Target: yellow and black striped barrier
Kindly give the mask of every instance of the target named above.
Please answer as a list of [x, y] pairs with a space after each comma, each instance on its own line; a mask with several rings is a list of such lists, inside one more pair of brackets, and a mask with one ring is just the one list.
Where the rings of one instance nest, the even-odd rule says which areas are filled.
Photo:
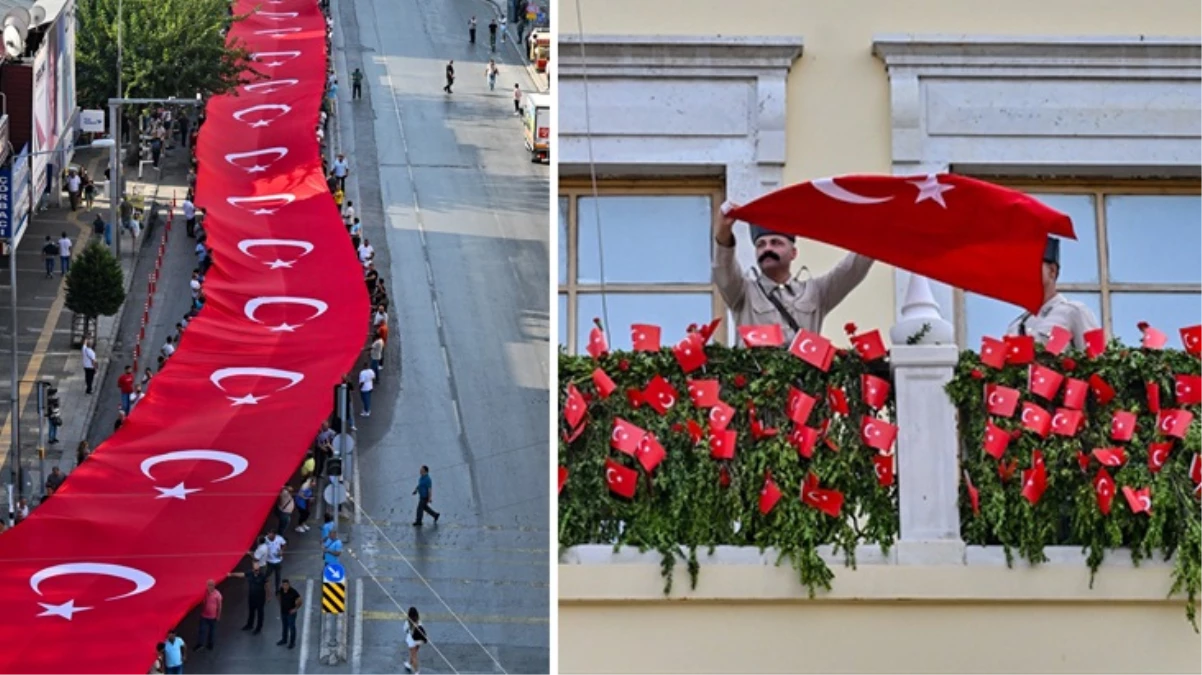
[[329, 582], [327, 581], [322, 583], [322, 607], [324, 613], [333, 614], [346, 614], [346, 584], [343, 582]]

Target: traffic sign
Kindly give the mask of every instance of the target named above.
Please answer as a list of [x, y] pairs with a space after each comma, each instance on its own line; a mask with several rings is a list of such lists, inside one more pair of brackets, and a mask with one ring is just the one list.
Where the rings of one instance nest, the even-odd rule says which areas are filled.
[[355, 447], [355, 441], [353, 437], [345, 433], [341, 433], [336, 435], [332, 441], [332, 447], [335, 452], [340, 454], [353, 451]]
[[346, 587], [345, 583], [336, 583], [324, 582], [322, 589], [322, 607], [324, 613], [335, 614], [344, 614], [346, 610]]
[[327, 485], [323, 492], [323, 497], [326, 503], [332, 505], [336, 502], [343, 505], [346, 501], [346, 490], [343, 484], [339, 482]]
[[323, 569], [323, 583], [345, 583], [345, 569], [341, 564], [335, 563], [326, 563]]

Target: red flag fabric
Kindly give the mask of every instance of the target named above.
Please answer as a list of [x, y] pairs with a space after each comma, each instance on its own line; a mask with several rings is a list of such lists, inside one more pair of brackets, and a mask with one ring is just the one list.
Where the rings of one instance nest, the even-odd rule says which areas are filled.
[[1083, 337], [1086, 344], [1086, 353], [1091, 358], [1095, 358], [1103, 353], [1106, 348], [1106, 341], [1104, 329], [1099, 328], [1084, 332]]
[[633, 324], [631, 327], [631, 335], [633, 350], [643, 352], [659, 352], [661, 348], [661, 329], [659, 325], [645, 324]]
[[733, 419], [735, 411], [729, 404], [719, 401], [716, 405], [711, 408], [708, 417], [709, 423], [712, 428], [721, 430], [726, 429]]
[[690, 398], [694, 406], [701, 408], [708, 408], [718, 404], [720, 401], [720, 382], [717, 380], [686, 380], [687, 385]]
[[1011, 439], [1011, 435], [1006, 431], [995, 425], [990, 421], [987, 421], [984, 439], [984, 451], [988, 454], [996, 459], [1000, 460], [1004, 454], [1007, 447]]
[[596, 360], [608, 353], [609, 349], [605, 335], [601, 328], [594, 326], [590, 331], [588, 344], [586, 348], [588, 353]]
[[829, 370], [835, 351], [831, 342], [821, 336], [808, 330], [802, 329], [796, 335], [789, 349], [793, 355], [825, 372]]
[[649, 382], [642, 392], [644, 401], [661, 415], [665, 415], [677, 403], [678, 393], [672, 385], [660, 375], [656, 375]]
[[564, 417], [571, 429], [575, 429], [583, 417], [587, 409], [587, 405], [583, 396], [575, 386], [574, 384], [569, 384], [564, 410]]
[[[223, 578], [241, 559], [331, 408], [330, 390], [352, 368], [362, 348], [369, 308], [362, 270], [347, 246], [347, 235], [324, 180], [315, 130], [326, 81], [325, 21], [314, 0], [284, 0], [270, 9], [288, 11], [286, 21], [271, 19], [258, 12], [259, 2], [240, 0], [231, 7], [235, 15], [250, 15], [229, 28], [228, 42], [241, 41], [251, 53], [294, 49], [300, 56], [279, 64], [261, 61], [253, 65], [268, 78], [238, 86], [236, 94], [209, 98], [196, 147], [199, 163], [196, 203], [206, 209], [207, 242], [217, 262], [205, 279], [206, 306], [190, 324], [178, 348], [125, 425], [98, 447], [90, 460], [73, 470], [63, 486], [18, 526], [0, 536], [0, 596], [4, 609], [0, 639], [0, 673], [145, 673], [155, 658], [155, 645], [199, 600], [207, 578]], [[252, 173], [237, 158], [258, 155], [263, 169]], [[268, 120], [254, 119], [261, 110], [286, 111]], [[281, 27], [295, 28], [288, 34], [258, 32]]]
[[1196, 356], [1202, 355], [1202, 325], [1197, 325], [1180, 329], [1183, 347], [1186, 352]]
[[703, 345], [709, 341], [715, 332], [722, 320], [720, 317], [714, 319], [709, 323], [699, 327], [697, 332], [701, 336]]
[[808, 459], [813, 457], [813, 450], [819, 437], [819, 431], [810, 427], [799, 424], [795, 425], [788, 437], [788, 441], [797, 448], [799, 454], [803, 457]]
[[992, 415], [1007, 418], [1012, 417], [1016, 411], [1020, 395], [1018, 390], [1000, 385], [988, 384], [985, 388], [985, 398], [987, 405], [987, 412]]
[[1166, 410], [1162, 410], [1158, 417], [1157, 427], [1161, 434], [1183, 439], [1193, 418], [1193, 413], [1187, 410], [1179, 409], [1170, 409]]
[[1031, 363], [1034, 358], [1034, 337], [1029, 335], [1024, 336], [1005, 336], [1004, 343], [1007, 351], [1006, 356], [1006, 363], [1013, 365], [1023, 365]]
[[570, 444], [580, 437], [588, 425], [587, 426], [587, 420], [574, 429], [569, 433], [565, 432], [563, 435], [564, 441]]
[[1135, 431], [1136, 421], [1136, 415], [1128, 411], [1117, 411], [1112, 415], [1111, 438], [1117, 441], [1130, 441]]
[[736, 447], [737, 435], [734, 430], [717, 430], [715, 429], [710, 431], [709, 438], [711, 455], [714, 459], [725, 460], [729, 460], [734, 458]]
[[631, 408], [636, 409], [640, 408], [645, 403], [643, 396], [642, 391], [636, 388], [630, 388], [626, 390], [626, 397]]
[[850, 412], [845, 392], [840, 388], [828, 386], [827, 397], [828, 404], [834, 413], [846, 415]]
[[1159, 384], [1153, 381], [1146, 382], [1146, 395], [1149, 412], [1155, 413], [1159, 413], [1161, 408], [1160, 397], [1160, 389]]
[[1082, 411], [1065, 408], [1059, 408], [1054, 414], [1052, 420], [1051, 429], [1052, 433], [1063, 436], [1071, 437], [1076, 436], [1084, 422], [1084, 415]]
[[699, 369], [707, 363], [707, 357], [704, 350], [705, 339], [697, 333], [690, 333], [673, 347], [674, 356], [684, 372], [689, 373]]
[[1087, 394], [1089, 391], [1089, 385], [1083, 380], [1072, 378], [1067, 378], [1064, 388], [1063, 402], [1065, 407], [1081, 411], [1084, 407]]
[[1189, 474], [1192, 481], [1196, 484], [1202, 484], [1202, 455], [1195, 453], [1191, 459], [1190, 470]]
[[1022, 409], [1021, 420], [1023, 427], [1037, 434], [1042, 438], [1046, 438], [1050, 430], [1051, 422], [1051, 415], [1044, 409], [1030, 402], [1025, 402]]
[[1076, 453], [1077, 460], [1082, 472], [1088, 472], [1090, 464], [1090, 456], [1079, 450]]
[[747, 347], [781, 347], [784, 342], [784, 335], [781, 326], [777, 324], [771, 325], [762, 325], [740, 326], [737, 330]]
[[813, 409], [818, 400], [805, 392], [795, 387], [791, 386], [789, 390], [786, 409], [788, 418], [795, 423], [799, 425], [805, 425]]
[[636, 458], [648, 473], [653, 472], [666, 456], [665, 450], [653, 433], [646, 433], [636, 449]]
[[1173, 447], [1173, 442], [1154, 442], [1149, 444], [1148, 453], [1148, 467], [1151, 473], [1158, 473], [1164, 466]]
[[963, 474], [970, 502], [974, 515], [980, 515], [979, 491], [973, 484], [967, 471], [964, 471]]
[[1112, 448], [1100, 448], [1092, 450], [1092, 454], [1103, 466], [1116, 467], [1122, 466], [1127, 460], [1126, 452], [1120, 447]]
[[568, 479], [569, 472], [567, 468], [563, 466], [558, 466], [558, 493], [562, 493], [562, 491]]
[[1066, 329], [1060, 326], [1052, 326], [1049, 338], [1044, 344], [1044, 349], [1048, 352], [1054, 355], [1059, 355], [1070, 343], [1072, 339], [1072, 333]]
[[1004, 367], [1008, 350], [1004, 342], [987, 336], [982, 338], [982, 345], [980, 351], [980, 359], [982, 363], [995, 369], [1000, 369]]
[[696, 421], [689, 419], [686, 424], [687, 432], [693, 445], [696, 446], [704, 436], [704, 429]]
[[1202, 404], [1202, 376], [1194, 375], [1179, 375], [1175, 375], [1175, 386], [1174, 390], [1176, 403], [1181, 406]]
[[888, 452], [896, 438], [898, 427], [886, 421], [867, 416], [863, 416], [861, 423], [861, 440], [868, 446], [883, 452]]
[[759, 496], [759, 509], [761, 513], [765, 515], [769, 513], [780, 499], [782, 494], [778, 486], [775, 482], [770, 472], [765, 475], [764, 484]]
[[1167, 344], [1168, 340], [1167, 336], [1161, 331], [1153, 327], [1141, 323], [1142, 330], [1141, 346], [1146, 349], [1152, 349], [1157, 350], [1162, 349]]
[[1022, 473], [1023, 486], [1021, 492], [1022, 496], [1028, 500], [1032, 505], [1037, 504], [1046, 489], [1047, 477], [1046, 465], [1041, 461], [1036, 461], [1031, 469], [1025, 470]]
[[820, 488], [816, 475], [810, 473], [802, 486], [801, 501], [806, 504], [832, 517], [839, 517], [844, 498], [843, 494], [837, 490]]
[[1107, 515], [1111, 512], [1111, 508], [1115, 493], [1115, 482], [1105, 468], [1100, 468], [1093, 480], [1093, 485], [1098, 504], [1099, 509], [1102, 514]]
[[820, 179], [780, 189], [730, 212], [732, 217], [776, 231], [822, 241], [957, 287], [1018, 305], [1036, 313], [1043, 304], [1041, 264], [1048, 234], [1075, 239], [1070, 218], [1018, 191], [952, 173], [911, 176], [859, 175]]
[[878, 454], [873, 456], [874, 469], [879, 485], [885, 487], [892, 486], [895, 481], [895, 473], [894, 466], [895, 454]]
[[863, 360], [869, 362], [883, 358], [887, 353], [882, 337], [879, 330], [873, 330], [873, 331], [859, 335], [850, 338], [851, 343], [856, 351]]
[[611, 447], [623, 453], [633, 456], [646, 433], [646, 431], [634, 424], [621, 418], [615, 418], [611, 435]]
[[607, 485], [612, 492], [622, 497], [629, 499], [633, 497], [637, 488], [638, 475], [636, 470], [624, 466], [608, 457], [605, 463], [605, 472]]
[[1115, 395], [1115, 390], [1099, 375], [1096, 373], [1089, 378], [1089, 386], [1099, 404], [1104, 406], [1114, 399]]
[[616, 389], [616, 385], [613, 381], [600, 367], [593, 371], [592, 377], [594, 385], [599, 395], [604, 399], [609, 397]]
[[1054, 399], [1064, 379], [1063, 375], [1049, 368], [1036, 364], [1031, 364], [1029, 371], [1028, 388], [1034, 394], [1049, 401]]
[[1123, 486], [1122, 492], [1130, 508], [1133, 513], [1143, 513], [1151, 515], [1152, 504], [1150, 487], [1135, 489], [1128, 486]]
[[863, 401], [872, 409], [878, 410], [884, 406], [887, 401], [890, 389], [890, 384], [888, 381], [876, 376], [864, 373], [861, 377], [861, 390]]

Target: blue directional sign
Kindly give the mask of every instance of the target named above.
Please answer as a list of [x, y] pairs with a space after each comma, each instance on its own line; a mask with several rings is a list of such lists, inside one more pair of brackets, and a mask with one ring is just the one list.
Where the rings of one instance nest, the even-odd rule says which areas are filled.
[[333, 563], [328, 563], [324, 565], [323, 574], [323, 583], [345, 583], [346, 579], [345, 570], [341, 564]]

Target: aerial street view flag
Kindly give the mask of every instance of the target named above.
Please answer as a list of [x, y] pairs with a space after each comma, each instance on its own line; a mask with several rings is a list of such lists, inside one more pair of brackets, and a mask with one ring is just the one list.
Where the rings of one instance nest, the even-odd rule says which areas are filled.
[[1075, 239], [1071, 219], [1022, 192], [951, 173], [914, 176], [857, 175], [820, 179], [780, 189], [732, 211], [732, 217], [773, 230], [828, 243], [951, 285], [1038, 312], [1043, 303], [1042, 262], [1048, 235]]
[[0, 536], [0, 673], [146, 673], [156, 656], [155, 645], [201, 599], [206, 579], [221, 578], [239, 563], [331, 407], [331, 390], [352, 367], [362, 347], [368, 309], [362, 270], [346, 243], [346, 231], [325, 184], [315, 131], [326, 80], [326, 22], [315, 0], [281, 0], [269, 7], [288, 18], [260, 16], [258, 0], [237, 0], [231, 11], [248, 18], [233, 25], [227, 39], [244, 41], [252, 55], [296, 51], [297, 58], [253, 63], [265, 77], [241, 85], [236, 95], [210, 99], [196, 149], [199, 162], [196, 203], [207, 210], [206, 229], [216, 263], [205, 280], [206, 304], [128, 421], [75, 470], [60, 489], [18, 526]]

